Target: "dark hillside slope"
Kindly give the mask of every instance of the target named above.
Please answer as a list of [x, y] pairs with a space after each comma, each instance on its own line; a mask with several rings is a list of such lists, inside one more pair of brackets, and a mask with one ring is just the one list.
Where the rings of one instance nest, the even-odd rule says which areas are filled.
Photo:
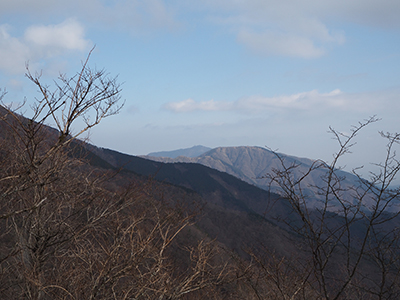
[[278, 196], [254, 186], [226, 173], [197, 164], [189, 163], [179, 163], [171, 164], [156, 162], [106, 149], [98, 149], [97, 154], [101, 157], [113, 162], [114, 166], [142, 175], [152, 177], [156, 180], [193, 190], [201, 196], [204, 202], [203, 215], [197, 225], [200, 229], [204, 231], [212, 238], [216, 238], [228, 248], [243, 254], [243, 249], [264, 245], [283, 255], [289, 254], [293, 249], [293, 235], [275, 223], [275, 217], [290, 216], [290, 209], [284, 200], [279, 200]]
[[[14, 115], [14, 123], [7, 127], [8, 116], [0, 117], [0, 230], [0, 266], [3, 271], [0, 277], [0, 299], [26, 299], [25, 286], [39, 294], [50, 287], [59, 287], [71, 296], [62, 299], [100, 299], [99, 293], [109, 294], [101, 299], [127, 298], [134, 288], [140, 296], [146, 290], [149, 296], [144, 299], [227, 299], [225, 291], [240, 292], [230, 299], [278, 299], [270, 290], [290, 291], [279, 299], [294, 298], [300, 291], [303, 295], [300, 299], [374, 299], [363, 294], [380, 295], [376, 299], [399, 299], [400, 294], [398, 257], [400, 252], [399, 216], [383, 212], [369, 215], [362, 211], [359, 218], [353, 218], [354, 207], [344, 215], [318, 210], [300, 210], [298, 219], [294, 218], [286, 199], [242, 181], [230, 175], [205, 166], [191, 163], [161, 163], [102, 149], [77, 141], [65, 144], [63, 135], [45, 125]], [[214, 286], [216, 290], [207, 290], [221, 297], [210, 297], [202, 293], [196, 297], [160, 297], [153, 294], [173, 293], [185, 283], [187, 278], [196, 278], [194, 285]], [[227, 263], [233, 268], [224, 287], [218, 281]], [[36, 299], [61, 299], [57, 288], [45, 297], [30, 297]], [[244, 166], [247, 156], [234, 156], [234, 150], [229, 156]], [[100, 289], [98, 282], [107, 282], [111, 278], [117, 285], [105, 285]], [[232, 250], [253, 260], [245, 261], [232, 254]], [[123, 291], [125, 297], [113, 295], [109, 291]], [[244, 279], [236, 291], [234, 286], [237, 278]], [[300, 202], [294, 197], [291, 204], [297, 209]], [[256, 297], [242, 297], [253, 289]], [[292, 232], [286, 222], [296, 227]], [[277, 217], [283, 218], [285, 222], [276, 222]]]
[[[190, 296], [200, 288], [216, 285], [218, 278], [213, 276], [215, 267], [219, 268], [219, 263], [214, 260], [211, 267], [206, 266], [206, 271], [200, 274], [191, 268], [200, 260], [210, 262], [212, 255], [203, 252], [202, 241], [213, 251], [219, 249], [198, 229], [190, 225], [190, 212], [182, 211], [181, 207], [176, 207], [169, 197], [185, 198], [190, 197], [192, 201], [201, 201], [196, 193], [190, 194], [170, 185], [147, 181], [129, 171], [115, 172], [106, 168], [115, 168], [90, 151], [82, 148], [82, 142], [62, 145], [56, 130], [16, 115], [13, 119], [0, 110], [0, 269], [0, 299], [34, 299], [38, 300], [57, 299], [178, 299], [168, 295], [191, 292]], [[192, 278], [202, 282], [207, 279], [207, 285], [199, 286]], [[206, 257], [192, 254], [205, 253]], [[203, 293], [213, 292], [212, 287]], [[188, 281], [190, 290], [186, 289]]]
[[[135, 177], [134, 173], [143, 176], [152, 177], [158, 181], [168, 183], [157, 185], [161, 193], [168, 194], [174, 189], [173, 195], [181, 187], [180, 197], [190, 205], [191, 201], [201, 202], [199, 206], [203, 206], [203, 216], [196, 226], [212, 238], [216, 238], [228, 248], [241, 252], [243, 247], [261, 244], [266, 244], [275, 249], [292, 248], [284, 245], [290, 244], [287, 233], [274, 224], [273, 216], [278, 214], [284, 215], [287, 211], [284, 205], [275, 205], [271, 211], [271, 204], [277, 200], [276, 196], [244, 182], [228, 174], [197, 164], [168, 164], [160, 163], [133, 156], [123, 154], [110, 150], [103, 150], [80, 141], [74, 141], [70, 147], [69, 156], [82, 158], [95, 168], [122, 170], [119, 174], [119, 181], [129, 182], [131, 177]], [[46, 139], [54, 140], [58, 138], [58, 131], [44, 125], [42, 129]], [[7, 133], [8, 127], [4, 123], [0, 121], [0, 135], [5, 141], [10, 140]], [[197, 195], [189, 193], [187, 189], [194, 191]], [[29, 122], [29, 120], [22, 117], [23, 122]], [[171, 187], [172, 183], [176, 188]]]
[[[295, 248], [293, 243], [297, 239], [286, 223], [296, 227], [302, 224], [298, 218], [294, 215], [286, 200], [282, 199], [277, 195], [254, 186], [226, 173], [196, 163], [162, 163], [120, 153], [110, 150], [103, 149], [103, 155], [112, 159], [117, 166], [142, 175], [153, 177], [157, 180], [190, 189], [200, 194], [206, 203], [205, 215], [198, 225], [208, 234], [212, 237], [216, 237], [228, 247], [240, 252], [243, 247], [256, 247], [264, 245], [282, 255], [292, 255]], [[344, 218], [334, 213], [329, 213], [330, 216], [326, 219], [326, 225], [330, 228], [338, 228], [344, 226]], [[352, 238], [359, 238], [366, 229], [366, 224], [355, 222], [351, 227]], [[310, 211], [310, 216], [317, 224], [320, 217], [317, 211]], [[396, 227], [400, 218], [395, 218], [385, 225], [391, 228]], [[285, 221], [277, 222], [277, 218]]]
[[[184, 187], [195, 191], [203, 196], [208, 196], [218, 193], [222, 201], [221, 204], [226, 208], [233, 208], [248, 212], [252, 212], [263, 216], [271, 208], [271, 204], [277, 201], [278, 195], [265, 191], [255, 186], [249, 184], [229, 174], [199, 164], [191, 163], [175, 163], [173, 164], [156, 162], [145, 159], [116, 152], [116, 151], [103, 149], [107, 156], [113, 156], [116, 167], [120, 167], [139, 174], [153, 177], [157, 180]], [[275, 204], [272, 209], [283, 209], [282, 205]]]

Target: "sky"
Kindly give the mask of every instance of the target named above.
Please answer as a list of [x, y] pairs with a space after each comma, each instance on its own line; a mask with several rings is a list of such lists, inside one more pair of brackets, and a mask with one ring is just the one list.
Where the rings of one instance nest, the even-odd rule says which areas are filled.
[[25, 110], [29, 115], [29, 106], [39, 94], [24, 75], [27, 63], [31, 72], [42, 72], [44, 80], [51, 80], [60, 74], [75, 75], [93, 46], [95, 46], [88, 65], [106, 70], [122, 84], [122, 99], [126, 101], [119, 115], [106, 119], [91, 131], [90, 140], [95, 145], [135, 155], [202, 145], [210, 147], [227, 146], [254, 146], [267, 147], [290, 155], [330, 161], [339, 146], [328, 132], [330, 126], [347, 135], [353, 126], [374, 115], [381, 120], [360, 131], [353, 153], [344, 158], [342, 165], [349, 169], [362, 165], [367, 172], [385, 158], [385, 140], [380, 138], [379, 131], [400, 133], [400, 1], [396, 0], [174, 0], [66, 0], [0, 0], [0, 88], [7, 90], [4, 103], [21, 102], [26, 97], [28, 105]]

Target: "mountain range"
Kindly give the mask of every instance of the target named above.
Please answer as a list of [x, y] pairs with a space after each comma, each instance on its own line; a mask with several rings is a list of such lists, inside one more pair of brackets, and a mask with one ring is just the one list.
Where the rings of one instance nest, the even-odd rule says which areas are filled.
[[[180, 150], [181, 156], [176, 157], [173, 152], [162, 152], [166, 157], [149, 155], [141, 157], [159, 162], [170, 163], [197, 163], [227, 173], [255, 186], [268, 191], [279, 193], [280, 189], [276, 183], [272, 182], [268, 175], [273, 175], [276, 170], [282, 170], [282, 162], [286, 168], [296, 166], [296, 168], [291, 168], [292, 173], [294, 179], [299, 178], [308, 172], [318, 161], [306, 158], [302, 158], [274, 152], [262, 147], [240, 146], [242, 147], [221, 147], [215, 148], [201, 154], [196, 157], [183, 156], [186, 150], [190, 152], [192, 148]], [[326, 168], [322, 167], [313, 170], [303, 182], [303, 193], [309, 197], [308, 204], [313, 207], [317, 206], [319, 202], [323, 201], [323, 195], [318, 195], [316, 188], [324, 185], [324, 182], [327, 172]], [[335, 174], [343, 179], [341, 183], [343, 188], [357, 187], [360, 183], [360, 178], [354, 174], [340, 170], [336, 170]], [[352, 201], [352, 196], [348, 193], [346, 201]], [[336, 209], [332, 206], [332, 210]]]
[[[278, 153], [259, 147], [222, 147], [211, 149], [202, 146], [158, 153], [144, 157], [133, 156], [109, 149], [100, 148], [82, 141], [72, 140], [65, 149], [67, 157], [62, 156], [65, 162], [72, 161], [70, 172], [63, 175], [78, 181], [76, 186], [69, 186], [62, 176], [57, 177], [52, 172], [39, 172], [39, 168], [52, 167], [52, 163], [45, 164], [36, 159], [30, 168], [21, 168], [20, 172], [27, 175], [27, 182], [42, 193], [49, 193], [48, 186], [56, 181], [62, 184], [51, 189], [52, 202], [45, 197], [33, 206], [2, 214], [0, 225], [7, 229], [9, 216], [29, 215], [43, 210], [45, 205], [64, 204], [63, 199], [76, 191], [78, 200], [93, 191], [99, 191], [99, 196], [89, 201], [82, 203], [83, 214], [70, 214], [84, 224], [89, 215], [103, 205], [108, 205], [100, 216], [108, 213], [109, 209], [125, 206], [125, 187], [133, 186], [134, 203], [128, 211], [122, 208], [110, 214], [119, 225], [115, 228], [119, 234], [120, 218], [136, 214], [146, 220], [146, 226], [157, 224], [158, 212], [153, 220], [137, 211], [141, 206], [144, 211], [173, 208], [177, 216], [185, 216], [195, 211], [196, 218], [179, 236], [177, 243], [170, 250], [171, 264], [177, 269], [182, 268], [185, 275], [192, 268], [180, 258], [183, 249], [192, 249], [193, 245], [205, 242], [218, 244], [219, 253], [214, 257], [223, 261], [233, 259], [236, 265], [242, 265], [236, 279], [248, 278], [250, 287], [257, 293], [262, 289], [268, 294], [272, 285], [276, 284], [275, 278], [286, 280], [285, 274], [297, 274], [299, 281], [287, 283], [296, 290], [303, 280], [304, 272], [321, 272], [331, 279], [349, 278], [348, 270], [354, 266], [359, 279], [378, 280], [381, 265], [391, 267], [390, 276], [398, 276], [400, 272], [392, 263], [397, 263], [399, 238], [396, 232], [400, 225], [398, 214], [389, 213], [385, 207], [377, 213], [359, 210], [353, 215], [356, 206], [343, 207], [343, 214], [336, 213], [337, 204], [324, 210], [320, 206], [321, 201], [318, 188], [326, 182], [328, 168], [322, 162]], [[48, 147], [50, 155], [58, 148], [47, 145], [61, 140], [58, 131], [43, 124], [37, 124], [19, 116], [12, 118], [0, 109], [0, 143], [0, 155], [4, 181], [14, 179], [18, 187], [20, 176], [12, 173], [18, 161], [17, 152], [24, 156], [25, 147], [13, 146], [13, 137], [24, 141], [25, 133], [28, 141], [43, 142], [40, 154]], [[290, 174], [290, 179], [294, 182], [313, 169], [301, 191], [309, 203], [303, 204], [292, 198], [283, 196], [276, 185], [271, 185], [266, 175], [282, 170], [282, 164]], [[340, 186], [333, 187], [334, 192], [341, 193], [340, 198], [350, 202], [361, 179], [353, 174], [335, 170], [335, 174], [340, 180]], [[96, 234], [104, 235], [96, 250], [106, 250], [106, 256], [112, 254], [102, 244], [109, 241], [113, 243], [121, 240], [107, 236], [111, 223], [107, 223], [96, 229]], [[18, 239], [11, 239], [5, 230], [0, 241], [13, 253], [13, 242], [18, 243]], [[24, 190], [30, 185], [24, 184], [13, 199], [18, 201], [23, 194], [30, 201], [31, 195]], [[45, 186], [40, 180], [34, 181], [36, 174], [47, 176], [50, 183]], [[99, 186], [86, 185], [79, 180], [90, 182], [88, 178], [94, 178]], [[58, 210], [63, 214], [78, 206], [66, 205], [64, 210]], [[174, 220], [167, 220], [163, 224], [168, 232]], [[58, 211], [53, 211], [49, 206], [49, 214], [57, 218]], [[259, 280], [270, 283], [262, 288], [258, 286]], [[219, 290], [219, 299], [229, 299], [221, 295], [227, 290]], [[379, 196], [384, 206], [387, 200], [384, 194]], [[31, 139], [31, 132], [40, 134], [37, 139]], [[23, 143], [29, 151], [39, 149]], [[6, 193], [13, 193], [14, 189], [4, 186]], [[130, 237], [137, 236], [142, 240], [142, 233], [138, 231]], [[304, 294], [302, 299], [316, 299]], [[236, 290], [227, 284], [223, 289]], [[145, 262], [154, 261], [151, 257], [146, 257]], [[131, 252], [121, 248], [128, 257]], [[111, 199], [121, 193], [116, 202]], [[163, 232], [157, 225], [153, 230]], [[55, 269], [49, 262], [48, 270]], [[32, 222], [32, 231], [38, 227]], [[38, 235], [37, 241], [46, 241]], [[302, 290], [306, 291], [308, 287], [303, 284]], [[158, 155], [166, 155], [171, 157], [154, 157]], [[6, 208], [7, 200], [1, 204]], [[55, 156], [54, 164], [60, 159]], [[315, 163], [321, 167], [314, 169]], [[102, 198], [105, 194], [112, 198]], [[137, 244], [129, 242], [130, 247]]]
[[232, 249], [245, 256], [244, 248], [260, 245], [264, 245], [281, 253], [285, 252], [291, 248], [293, 236], [282, 224], [277, 224], [277, 218], [290, 215], [290, 208], [289, 203], [276, 194], [269, 192], [229, 174], [197, 163], [167, 163], [150, 160], [144, 158], [121, 153], [113, 150], [88, 146], [91, 152], [116, 168], [120, 168], [127, 171], [154, 179], [165, 184], [171, 184], [177, 187], [183, 188], [190, 194], [185, 198], [190, 199], [193, 192], [200, 196], [201, 201], [196, 204], [202, 205], [202, 216], [196, 225], [211, 238], [215, 238], [229, 249]]
[[148, 156], [153, 157], [163, 157], [176, 158], [180, 156], [189, 157], [196, 157], [212, 149], [212, 148], [207, 147], [199, 145], [189, 148], [181, 149], [170, 151], [153, 152], [148, 154]]

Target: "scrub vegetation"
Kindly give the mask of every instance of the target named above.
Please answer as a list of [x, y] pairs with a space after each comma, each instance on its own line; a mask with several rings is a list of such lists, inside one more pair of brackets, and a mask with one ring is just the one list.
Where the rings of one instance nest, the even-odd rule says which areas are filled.
[[[366, 180], [358, 176], [358, 186], [346, 186], [339, 170], [340, 158], [350, 152], [358, 132], [378, 119], [373, 117], [356, 125], [348, 136], [330, 129], [340, 146], [331, 164], [317, 160], [306, 171], [296, 172], [300, 165], [295, 163], [287, 164], [282, 156], [275, 153], [281, 165], [265, 176], [279, 190], [279, 194], [269, 193], [243, 182], [232, 176], [196, 164], [176, 164], [163, 167], [161, 163], [125, 156], [88, 145], [81, 137], [105, 118], [117, 114], [122, 107], [119, 82], [102, 70], [94, 70], [87, 65], [90, 55], [74, 77], [61, 75], [54, 81], [53, 88], [42, 83], [40, 74], [27, 73], [27, 78], [36, 86], [40, 95], [31, 107], [32, 117], [28, 119], [20, 113], [24, 104], [16, 107], [3, 105], [0, 109], [0, 299], [291, 299], [398, 299], [400, 292], [399, 280], [400, 270], [399, 200], [400, 189], [391, 188], [400, 167], [394, 150], [399, 141], [400, 134], [380, 133], [387, 140], [386, 157], [377, 166], [379, 171]], [[318, 195], [318, 205], [309, 199], [313, 196], [305, 192], [307, 177], [317, 170], [323, 172], [322, 184], [312, 188]]]

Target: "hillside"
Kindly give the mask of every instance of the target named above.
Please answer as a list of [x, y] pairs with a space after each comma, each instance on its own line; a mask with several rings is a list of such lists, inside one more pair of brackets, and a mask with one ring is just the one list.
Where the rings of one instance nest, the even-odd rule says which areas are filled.
[[203, 217], [198, 221], [198, 226], [210, 236], [219, 240], [229, 248], [233, 249], [239, 253], [244, 254], [243, 247], [256, 247], [260, 245], [267, 245], [272, 249], [276, 249], [280, 254], [290, 248], [289, 236], [286, 229], [282, 228], [276, 222], [276, 218], [290, 215], [288, 203], [280, 199], [278, 195], [268, 192], [226, 173], [196, 163], [176, 163], [172, 164], [157, 162], [138, 157], [120, 153], [112, 150], [96, 148], [96, 154], [110, 162], [116, 167], [121, 167], [126, 170], [153, 178], [161, 182], [169, 183], [198, 193], [204, 200]]
[[[328, 182], [326, 206], [311, 206], [308, 196], [295, 189], [290, 172], [279, 173], [288, 190], [286, 198], [258, 187], [229, 174], [228, 170], [249, 178], [278, 164], [260, 148], [242, 147], [214, 149], [198, 157], [218, 165], [224, 172], [197, 163], [185, 162], [165, 163], [133, 156], [87, 144], [38, 122], [1, 110], [0, 121], [0, 201], [0, 297], [4, 299], [171, 299], [320, 299], [324, 298], [349, 299], [397, 299], [400, 294], [398, 256], [400, 252], [399, 215], [388, 212], [391, 202], [397, 203], [400, 191], [381, 191], [365, 182], [369, 189], [363, 194], [351, 195], [360, 201], [354, 205], [346, 200], [347, 194], [357, 189], [345, 190], [344, 178], [331, 173], [333, 180]], [[365, 212], [360, 208], [371, 190], [376, 206]], [[285, 158], [285, 162], [307, 165], [310, 160]], [[343, 209], [339, 213], [331, 212], [331, 204], [340, 203]]]
[[[213, 149], [197, 157], [175, 157], [177, 158], [144, 156], [142, 157], [156, 161], [172, 163], [183, 162], [197, 163], [232, 175], [242, 180], [259, 187], [265, 190], [279, 193], [279, 187], [265, 176], [274, 173], [274, 170], [282, 170], [281, 158], [286, 167], [298, 166], [292, 170], [294, 180], [301, 177], [314, 167], [316, 161], [311, 159], [295, 157], [280, 153], [275, 153], [264, 148], [258, 147], [243, 146], [241, 147], [221, 147]], [[315, 188], [324, 185], [324, 181], [327, 173], [325, 168], [319, 168], [310, 173], [304, 181], [302, 187], [304, 193], [309, 196], [309, 204], [312, 206], [317, 206], [319, 201], [323, 200], [323, 196], [319, 196]], [[352, 187], [358, 187], [360, 184], [360, 179], [353, 174], [339, 170], [334, 171], [337, 176], [343, 178], [341, 183], [344, 189]], [[350, 194], [347, 201], [351, 201]]]
[[[252, 208], [242, 208], [250, 200], [242, 196], [235, 198], [220, 197], [223, 207], [217, 204], [209, 206], [200, 194], [191, 189], [152, 179], [147, 176], [159, 168], [153, 162], [138, 159], [128, 168], [117, 168], [89, 149], [94, 147], [77, 140], [65, 140], [63, 134], [43, 124], [0, 109], [0, 266], [0, 299], [7, 299], [178, 299], [233, 299], [244, 294], [230, 283], [238, 281], [233, 272], [234, 268], [241, 273], [241, 264], [248, 264], [236, 255], [233, 261], [231, 247], [242, 251], [244, 241], [253, 242], [251, 231], [262, 238], [263, 230], [258, 231], [256, 226], [264, 228], [265, 219], [252, 220]], [[211, 184], [214, 192], [219, 193], [219, 186], [209, 177], [202, 185], [192, 187], [200, 190], [206, 185]], [[242, 231], [235, 237], [230, 223], [223, 223], [235, 219]], [[111, 150], [109, 156], [124, 164], [128, 161]], [[173, 176], [179, 179], [178, 172]]]
[[[172, 163], [177, 162], [185, 162], [198, 163], [232, 175], [252, 184], [259, 186], [265, 189], [269, 188], [269, 182], [265, 179], [261, 178], [273, 169], [280, 167], [280, 163], [276, 155], [272, 152], [264, 148], [258, 147], [242, 146], [244, 147], [218, 147], [196, 157], [178, 157], [174, 158], [168, 157], [157, 157], [145, 156], [145, 158], [157, 161]], [[284, 157], [285, 161], [289, 165], [293, 163], [300, 163], [307, 167], [311, 165], [313, 161], [309, 159], [295, 157], [282, 154], [278, 154]]]

